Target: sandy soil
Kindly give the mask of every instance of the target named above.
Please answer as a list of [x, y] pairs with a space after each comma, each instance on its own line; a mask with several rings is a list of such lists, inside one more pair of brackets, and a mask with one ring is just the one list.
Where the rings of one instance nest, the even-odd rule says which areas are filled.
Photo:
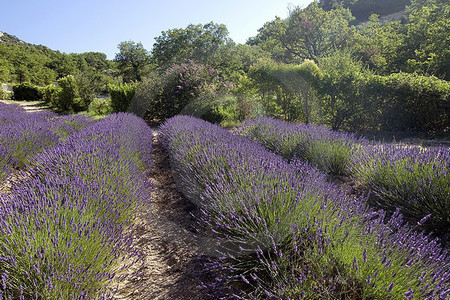
[[163, 150], [158, 140], [158, 133], [154, 131], [153, 157], [154, 163], [154, 169], [149, 176], [155, 187], [152, 196], [152, 203], [147, 214], [142, 216], [137, 227], [134, 244], [144, 256], [144, 260], [132, 269], [130, 279], [120, 284], [117, 299], [181, 299], [187, 299], [191, 300], [204, 299], [199, 288], [202, 278], [202, 262], [198, 259], [200, 254], [205, 252], [204, 240], [196, 234], [194, 227], [195, 221], [194, 215], [196, 207], [177, 192], [170, 168], [167, 154]]

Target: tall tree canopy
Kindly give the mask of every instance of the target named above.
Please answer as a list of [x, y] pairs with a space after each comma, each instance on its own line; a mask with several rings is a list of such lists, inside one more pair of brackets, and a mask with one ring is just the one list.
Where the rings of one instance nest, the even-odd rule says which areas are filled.
[[413, 0], [411, 6], [408, 11], [408, 21], [405, 25], [406, 39], [403, 48], [404, 59], [406, 62], [406, 71], [435, 75], [446, 80], [450, 80], [450, 6], [448, 1], [440, 0], [421, 0], [415, 1]]
[[196, 25], [190, 25], [185, 28], [179, 28], [163, 31], [159, 37], [155, 38], [156, 42], [153, 46], [152, 57], [157, 66], [164, 67], [171, 63], [181, 63], [191, 59], [204, 64], [212, 64], [213, 58], [216, 52], [221, 48], [233, 42], [228, 36], [228, 31], [225, 25], [211, 22], [204, 25], [200, 24]]
[[150, 57], [148, 51], [143, 47], [142, 43], [138, 43], [131, 41], [122, 42], [118, 45], [119, 53], [116, 54], [115, 60], [118, 64], [118, 68], [125, 82], [137, 81], [141, 81], [144, 74], [149, 64]]
[[[349, 24], [353, 17], [349, 10], [341, 8], [329, 11], [320, 8], [317, 2], [314, 2], [304, 9], [297, 7], [292, 10], [289, 17], [285, 20], [277, 19], [270, 23], [266, 23], [267, 29], [259, 31], [264, 35], [268, 35], [277, 41], [295, 58], [300, 60], [309, 59], [315, 61], [321, 56], [331, 51], [345, 47], [355, 32], [355, 28]], [[267, 40], [271, 40], [262, 36]]]

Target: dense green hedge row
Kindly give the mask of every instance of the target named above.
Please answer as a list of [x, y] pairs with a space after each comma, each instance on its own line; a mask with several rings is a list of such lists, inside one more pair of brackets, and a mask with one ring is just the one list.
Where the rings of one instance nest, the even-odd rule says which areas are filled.
[[387, 76], [374, 75], [344, 56], [330, 58], [322, 62], [323, 67], [319, 68], [313, 61], [307, 61], [299, 65], [287, 65], [270, 62], [261, 62], [253, 67], [249, 74], [258, 87], [268, 114], [286, 120], [319, 123], [325, 124], [334, 129], [340, 129], [370, 131], [377, 130], [394, 131], [444, 131], [450, 128], [450, 83], [432, 76], [427, 76], [405, 73], [394, 73]]

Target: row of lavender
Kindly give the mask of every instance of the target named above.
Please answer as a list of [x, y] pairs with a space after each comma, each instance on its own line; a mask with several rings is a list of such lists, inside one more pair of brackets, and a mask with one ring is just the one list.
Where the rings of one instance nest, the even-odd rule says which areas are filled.
[[31, 113], [27, 113], [23, 108], [16, 104], [6, 104], [0, 102], [0, 181], [5, 179], [13, 170], [22, 168], [27, 164], [30, 157], [39, 153], [43, 149], [55, 145], [58, 141], [63, 140], [68, 136], [93, 122], [94, 121], [83, 116], [59, 116], [52, 112], [42, 111]]
[[[78, 299], [109, 298], [114, 292], [113, 286], [120, 275], [121, 270], [128, 266], [118, 264], [126, 257], [131, 262], [140, 258], [131, 245], [131, 224], [136, 215], [148, 200], [148, 189], [151, 187], [143, 173], [151, 164], [152, 134], [150, 129], [140, 118], [127, 114], [116, 114], [99, 121], [93, 122], [83, 129], [66, 137], [63, 141], [42, 149], [40, 153], [27, 160], [27, 175], [24, 181], [13, 186], [11, 193], [1, 196], [0, 217], [0, 298], [25, 299]], [[52, 128], [51, 119], [47, 124], [47, 128]]]
[[216, 282], [205, 286], [216, 292], [215, 298], [228, 297], [260, 299], [264, 298], [279, 299], [366, 299], [411, 298], [445, 299], [449, 294], [450, 261], [448, 256], [436, 242], [404, 225], [400, 215], [396, 214], [387, 220], [382, 210], [378, 212], [367, 209], [364, 205], [366, 198], [352, 196], [349, 192], [326, 182], [325, 176], [309, 165], [298, 161], [287, 162], [279, 156], [266, 150], [263, 146], [242, 136], [234, 135], [219, 127], [195, 118], [184, 116], [177, 116], [166, 121], [160, 128], [163, 145], [168, 151], [179, 189], [201, 208], [201, 222], [217, 239], [219, 246], [217, 259], [211, 263], [211, 271], [216, 272]]
[[426, 149], [419, 147], [389, 144], [371, 143], [363, 139], [357, 139], [351, 134], [334, 132], [325, 128], [311, 124], [294, 124], [270, 118], [261, 118], [245, 122], [238, 131], [242, 134], [257, 141], [268, 149], [288, 160], [297, 158], [307, 161], [328, 174], [349, 175], [355, 182], [371, 192], [371, 200], [379, 207], [392, 213], [399, 209], [408, 221], [415, 224], [425, 217], [429, 217], [422, 227], [445, 239], [450, 236], [450, 149], [443, 147], [437, 147]]

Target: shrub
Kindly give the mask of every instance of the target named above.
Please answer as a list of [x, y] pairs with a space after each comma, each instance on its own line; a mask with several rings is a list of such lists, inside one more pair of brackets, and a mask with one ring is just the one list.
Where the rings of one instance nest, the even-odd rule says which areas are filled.
[[56, 102], [56, 97], [59, 95], [61, 88], [59, 85], [56, 85], [52, 83], [42, 88], [41, 91], [43, 97], [43, 101], [48, 104], [53, 104], [51, 103]]
[[108, 286], [124, 267], [118, 259], [140, 259], [132, 244], [133, 220], [148, 200], [147, 190], [150, 186], [142, 172], [151, 166], [152, 133], [146, 123], [132, 115], [118, 114], [94, 123], [62, 143], [45, 151], [37, 156], [26, 180], [13, 186], [13, 192], [2, 199], [0, 206], [0, 244], [0, 272], [1, 276], [0, 297], [7, 299], [110, 299], [115, 286]]
[[200, 207], [200, 219], [211, 234], [218, 239], [220, 257], [209, 268], [217, 272], [210, 276], [217, 279], [209, 286], [214, 292], [223, 290], [228, 299], [357, 299], [445, 299], [448, 295], [449, 279], [448, 274], [449, 258], [436, 241], [415, 232], [403, 224], [401, 215], [397, 212], [388, 220], [383, 211], [369, 211], [364, 205], [365, 197], [354, 197], [349, 190], [337, 187], [327, 182], [325, 176], [309, 165], [297, 161], [289, 163], [249, 139], [229, 133], [224, 129], [201, 120], [185, 116], [177, 116], [166, 121], [161, 127], [161, 139], [169, 154], [177, 185], [183, 193]]
[[36, 101], [42, 99], [42, 96], [40, 92], [39, 88], [30, 83], [22, 83], [13, 86], [13, 99], [17, 100], [21, 100]]
[[0, 86], [0, 100], [5, 100], [9, 99], [9, 93], [6, 91]]
[[156, 87], [158, 92], [151, 101], [147, 113], [151, 119], [163, 120], [181, 113], [183, 114], [194, 113], [200, 117], [203, 113], [210, 112], [213, 108], [212, 100], [227, 92], [233, 85], [222, 76], [219, 71], [209, 66], [196, 63], [191, 60], [186, 63], [178, 64], [173, 65], [165, 71]]
[[4, 178], [14, 169], [20, 169], [29, 165], [29, 163], [34, 161], [34, 156], [41, 152], [42, 150], [68, 138], [72, 134], [82, 129], [93, 121], [83, 116], [59, 116], [52, 112], [44, 111], [40, 112], [28, 113], [20, 106], [2, 104], [0, 107], [0, 122], [1, 126], [0, 135], [0, 181]]
[[128, 109], [135, 94], [136, 90], [136, 85], [132, 84], [124, 83], [126, 84], [121, 84], [117, 85], [111, 84], [108, 85], [108, 89], [111, 99], [111, 105], [113, 112], [126, 112]]
[[408, 131], [444, 131], [450, 129], [450, 82], [445, 81], [432, 76], [423, 76], [415, 74], [401, 73], [395, 73], [388, 76], [373, 75], [368, 77], [364, 83], [364, 95], [368, 101], [378, 104], [373, 108], [381, 111], [379, 119], [381, 129], [391, 131], [395, 130]]
[[88, 109], [88, 113], [91, 115], [106, 115], [112, 113], [113, 111], [110, 98], [95, 98], [89, 105]]
[[351, 166], [354, 180], [371, 190], [374, 204], [392, 213], [399, 209], [406, 219], [414, 225], [424, 218], [428, 218], [426, 222], [422, 222], [423, 228], [443, 238], [444, 242], [450, 243], [444, 239], [450, 238], [450, 207], [449, 203], [450, 195], [450, 151], [444, 147], [425, 149], [418, 147], [400, 145], [377, 144], [373, 145], [367, 145], [360, 150], [359, 155], [355, 155]]
[[390, 215], [399, 209], [407, 221], [413, 224], [418, 224], [424, 217], [429, 219], [419, 227], [433, 233], [443, 239], [445, 243], [450, 236], [450, 225], [449, 221], [450, 207], [447, 202], [450, 197], [450, 180], [448, 174], [450, 167], [450, 151], [443, 147], [426, 149], [411, 146], [382, 144], [370, 144], [366, 139], [357, 139], [351, 134], [340, 132], [335, 132], [315, 125], [293, 124], [278, 120], [267, 118], [259, 118], [244, 123], [238, 130], [241, 134], [255, 140], [265, 147], [286, 159], [291, 160], [296, 157], [304, 160], [323, 171], [331, 174], [342, 175], [351, 175], [354, 182], [365, 190], [370, 190], [371, 198], [370, 204], [387, 211]]
[[277, 154], [290, 161], [296, 158], [304, 160], [326, 173], [333, 175], [346, 175], [354, 153], [358, 149], [360, 144], [366, 142], [363, 140], [359, 140], [351, 134], [332, 131], [322, 126], [318, 126], [313, 124], [296, 124], [270, 118], [257, 118], [243, 123], [239, 130], [240, 133], [256, 141]]
[[67, 112], [72, 110], [74, 105], [76, 94], [76, 82], [74, 76], [69, 75], [58, 80], [58, 83], [61, 88], [56, 98], [56, 103], [53, 104], [61, 111]]
[[57, 110], [61, 112], [79, 111], [84, 108], [84, 106], [81, 99], [77, 98], [77, 87], [75, 77], [71, 75], [69, 75], [58, 80], [56, 84], [51, 84], [47, 86], [42, 89], [43, 99], [45, 102], [49, 104]]

